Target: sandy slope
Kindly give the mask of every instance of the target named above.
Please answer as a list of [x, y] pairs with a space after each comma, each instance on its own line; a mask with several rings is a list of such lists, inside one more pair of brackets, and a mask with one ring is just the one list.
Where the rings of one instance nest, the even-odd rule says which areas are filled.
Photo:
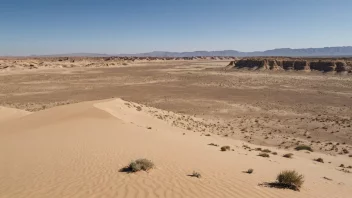
[[[258, 152], [242, 149], [243, 142], [217, 136], [203, 136], [199, 133], [188, 131], [175, 127], [163, 120], [155, 118], [150, 112], [158, 112], [175, 116], [170, 112], [166, 112], [117, 99], [106, 101], [87, 102], [57, 107], [28, 115], [19, 119], [12, 119], [0, 124], [0, 197], [83, 197], [237, 197], [293, 197], [346, 198], [352, 195], [352, 175], [337, 170], [338, 164], [352, 165], [351, 159], [345, 156], [329, 156], [319, 153], [291, 152], [295, 154], [294, 159], [287, 159], [280, 156], [288, 151], [272, 149], [280, 154], [269, 158], [262, 158], [257, 156]], [[263, 182], [274, 181], [277, 173], [285, 169], [294, 169], [305, 175], [305, 182], [301, 192], [263, 187], [257, 185]], [[132, 160], [141, 157], [153, 160], [157, 167], [149, 173], [143, 172], [132, 174], [120, 173], [119, 169], [126, 165]], [[209, 146], [209, 142], [221, 145], [230, 145], [235, 151], [219, 152], [219, 147]], [[313, 162], [312, 159], [318, 156], [331, 163], [324, 164]], [[198, 179], [186, 176], [194, 171], [200, 172], [203, 177]], [[250, 175], [241, 172], [253, 167], [254, 173]], [[323, 179], [324, 176], [332, 179], [332, 181]], [[255, 148], [254, 144], [248, 146]]]
[[3, 122], [19, 118], [24, 116], [30, 114], [30, 112], [22, 110], [12, 108], [4, 107], [0, 106], [0, 123]]

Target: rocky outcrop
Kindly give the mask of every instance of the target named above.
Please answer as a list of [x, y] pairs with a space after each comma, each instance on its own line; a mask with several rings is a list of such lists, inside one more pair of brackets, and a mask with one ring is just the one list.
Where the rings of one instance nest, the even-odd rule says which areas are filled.
[[231, 61], [229, 65], [225, 68], [230, 69], [238, 69], [245, 68], [253, 70], [296, 70], [311, 71], [334, 72], [352, 73], [352, 61], [348, 59], [343, 60], [333, 59], [317, 59], [313, 58], [307, 59], [282, 58], [281, 58], [246, 58], [238, 60]]

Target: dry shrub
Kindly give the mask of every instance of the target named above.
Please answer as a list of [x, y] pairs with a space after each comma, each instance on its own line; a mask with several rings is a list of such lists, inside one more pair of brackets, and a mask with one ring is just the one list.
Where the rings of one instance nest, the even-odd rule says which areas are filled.
[[221, 151], [229, 151], [230, 150], [230, 146], [222, 146], [221, 149]]
[[316, 159], [313, 160], [321, 163], [324, 163], [324, 160], [321, 158], [318, 158]]
[[211, 143], [207, 145], [214, 146], [219, 146], [219, 145], [214, 143]]
[[304, 176], [293, 170], [287, 170], [283, 171], [277, 175], [277, 182], [280, 184], [285, 185], [289, 187], [293, 187], [297, 188], [297, 189], [301, 187], [304, 182]]
[[142, 111], [142, 108], [139, 106], [137, 106], [136, 109], [138, 111]]
[[283, 157], [288, 158], [292, 158], [293, 154], [291, 153], [286, 153], [288, 154], [284, 154]]
[[258, 156], [269, 158], [271, 156], [267, 153], [262, 153], [258, 154]]
[[275, 188], [291, 189], [297, 191], [299, 191], [304, 182], [304, 176], [293, 170], [287, 170], [283, 171], [278, 174], [275, 182], [266, 182], [258, 185], [262, 186], [265, 186]]
[[263, 149], [265, 150], [262, 150], [262, 152], [267, 153], [271, 153], [271, 150], [267, 149]]
[[192, 171], [194, 172], [190, 175], [188, 176], [192, 177], [201, 178], [202, 177], [200, 173], [195, 171]]
[[298, 146], [294, 149], [298, 151], [303, 150], [307, 150], [313, 152], [313, 150], [310, 146], [304, 145], [300, 145]]
[[147, 159], [138, 159], [134, 161], [133, 161], [127, 166], [121, 169], [120, 171], [123, 172], [132, 172], [145, 171], [149, 171], [149, 170], [154, 168], [155, 166], [153, 162]]

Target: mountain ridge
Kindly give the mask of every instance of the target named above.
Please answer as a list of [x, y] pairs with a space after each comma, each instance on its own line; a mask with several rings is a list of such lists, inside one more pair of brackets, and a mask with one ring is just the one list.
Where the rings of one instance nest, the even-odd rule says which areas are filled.
[[80, 56], [97, 57], [120, 56], [126, 56], [149, 57], [183, 57], [206, 56], [227, 56], [244, 57], [267, 56], [277, 56], [298, 57], [321, 56], [352, 56], [352, 46], [342, 46], [340, 47], [334, 47], [312, 48], [299, 48], [295, 49], [289, 48], [279, 48], [268, 50], [263, 51], [243, 52], [235, 50], [206, 51], [180, 52], [158, 51], [149, 52], [145, 53], [125, 54], [115, 54], [93, 53], [71, 53], [63, 54], [41, 55], [33, 55], [31, 56], [38, 57], [42, 56], [45, 57], [51, 56], [52, 57], [65, 57]]

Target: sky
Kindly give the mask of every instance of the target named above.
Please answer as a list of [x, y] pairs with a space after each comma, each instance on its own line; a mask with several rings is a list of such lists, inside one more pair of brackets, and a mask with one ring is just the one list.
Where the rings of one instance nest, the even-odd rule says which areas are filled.
[[352, 0], [0, 0], [0, 55], [38, 55], [72, 53], [105, 53], [109, 54], [130, 53], [137, 53], [155, 51], [170, 51], [175, 52], [205, 50], [221, 50], [258, 51], [277, 48], [300, 48], [338, 46], [352, 46]]

